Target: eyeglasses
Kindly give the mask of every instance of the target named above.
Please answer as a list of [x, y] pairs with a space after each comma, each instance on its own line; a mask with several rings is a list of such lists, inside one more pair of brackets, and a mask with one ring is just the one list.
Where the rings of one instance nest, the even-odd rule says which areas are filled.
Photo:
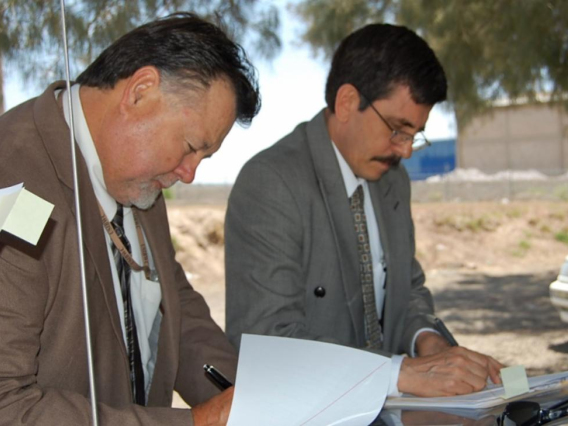
[[539, 403], [530, 401], [515, 401], [507, 404], [504, 411], [497, 421], [498, 426], [539, 426], [568, 415], [568, 400], [565, 400], [546, 409], [542, 409]]
[[359, 92], [361, 97], [365, 100], [372, 109], [388, 128], [392, 132], [390, 137], [390, 141], [394, 144], [400, 146], [410, 143], [412, 144], [412, 150], [413, 152], [421, 150], [431, 145], [431, 143], [425, 136], [422, 132], [420, 132], [413, 136], [405, 132], [393, 129], [386, 119], [385, 119], [368, 99], [366, 96]]

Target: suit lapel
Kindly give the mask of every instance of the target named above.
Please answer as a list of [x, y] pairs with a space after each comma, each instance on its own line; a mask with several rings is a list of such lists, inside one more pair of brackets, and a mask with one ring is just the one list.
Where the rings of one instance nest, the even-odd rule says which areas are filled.
[[385, 173], [378, 181], [372, 182], [368, 182], [370, 191], [373, 208], [378, 224], [381, 243], [387, 264], [390, 264], [389, 253], [390, 253], [389, 246], [390, 242], [389, 229], [386, 223], [392, 223], [392, 218], [399, 204], [399, 200], [395, 190], [390, 179], [389, 173]]
[[[170, 242], [171, 238], [168, 232], [166, 239], [166, 244], [170, 244], [169, 248], [164, 245], [164, 232], [167, 232], [167, 224], [163, 224], [166, 229], [159, 230], [155, 225], [167, 217], [166, 208], [163, 198], [159, 198], [153, 207], [145, 211], [135, 210], [148, 244], [148, 248], [151, 253], [155, 268], [158, 273], [162, 296], [160, 308], [163, 316], [160, 327], [158, 343], [158, 354], [148, 400], [150, 405], [155, 401], [164, 401], [164, 394], [175, 380], [176, 370], [179, 363], [179, 353], [173, 348], [179, 348], [180, 331], [179, 325], [172, 318], [180, 318], [179, 307], [179, 298], [174, 287], [165, 283], [175, 283], [179, 281], [173, 274], [172, 268], [167, 267], [170, 256], [175, 256], [172, 250]], [[165, 401], [172, 396], [167, 395]]]
[[[126, 354], [111, 272], [102, 223], [98, 211], [96, 197], [93, 190], [85, 163], [78, 147], [76, 147], [78, 176], [84, 247], [86, 276], [87, 286], [100, 285], [105, 302], [115, 335], [119, 341], [126, 360]], [[57, 103], [54, 94], [54, 90], [64, 88], [64, 82], [57, 82], [52, 84], [38, 100], [34, 110], [34, 115], [38, 130], [42, 137], [47, 152], [50, 157], [54, 168], [61, 183], [61, 187], [67, 201], [67, 207], [76, 218], [71, 150], [69, 144], [69, 128]], [[96, 321], [91, 321], [91, 329], [96, 330]], [[91, 317], [102, 317], [100, 313], [91, 313]], [[62, 205], [55, 208], [64, 208]], [[91, 301], [91, 306], [96, 305]]]
[[[369, 182], [370, 193], [379, 231], [380, 239], [387, 267], [386, 284], [385, 288], [386, 294], [384, 305], [384, 324], [388, 324], [393, 315], [392, 312], [398, 308], [394, 306], [393, 301], [400, 300], [395, 294], [397, 290], [395, 283], [395, 267], [397, 250], [395, 246], [399, 240], [396, 233], [404, 232], [404, 227], [399, 226], [400, 215], [396, 212], [401, 203], [392, 181], [392, 173], [388, 172], [375, 182]], [[389, 342], [391, 338], [390, 334], [393, 327], [384, 327], [384, 336], [385, 342]]]
[[357, 340], [360, 346], [364, 345], [364, 335], [360, 332], [364, 329], [363, 322], [363, 304], [359, 281], [359, 264], [356, 239], [352, 215], [350, 209], [345, 186], [333, 148], [328, 134], [323, 110], [308, 124], [307, 129], [308, 143], [321, 194], [334, 235], [336, 252], [339, 263], [345, 296], [350, 312]]

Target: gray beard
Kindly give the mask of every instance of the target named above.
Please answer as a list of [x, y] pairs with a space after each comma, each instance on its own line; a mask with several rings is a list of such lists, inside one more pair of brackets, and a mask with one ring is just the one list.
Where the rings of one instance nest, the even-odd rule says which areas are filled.
[[157, 190], [150, 187], [150, 184], [141, 184], [139, 188], [140, 190], [138, 197], [136, 199], [130, 200], [132, 205], [142, 210], [146, 210], [153, 206], [153, 205], [161, 193], [161, 190]]

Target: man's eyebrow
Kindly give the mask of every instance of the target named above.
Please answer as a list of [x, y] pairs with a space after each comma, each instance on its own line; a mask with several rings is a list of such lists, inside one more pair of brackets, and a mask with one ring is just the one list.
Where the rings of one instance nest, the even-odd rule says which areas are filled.
[[[202, 146], [199, 150], [205, 152], [210, 150], [211, 149], [211, 145], [209, 142], [205, 141], [204, 141]], [[211, 158], [213, 154], [207, 154], [202, 157], [203, 159], [207, 159]]]
[[[391, 123], [395, 123], [395, 127], [399, 127], [400, 128], [405, 127], [409, 127], [416, 130], [416, 126], [405, 118], [394, 118], [393, 116]], [[417, 132], [421, 132], [425, 130], [425, 126], [421, 126], [423, 127], [417, 129]]]

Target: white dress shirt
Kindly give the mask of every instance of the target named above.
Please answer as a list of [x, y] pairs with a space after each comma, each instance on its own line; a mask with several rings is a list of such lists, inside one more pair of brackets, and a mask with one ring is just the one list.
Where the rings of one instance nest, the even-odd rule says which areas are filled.
[[[159, 310], [161, 299], [160, 283], [147, 280], [143, 271], [131, 271], [130, 277], [130, 286], [132, 307], [136, 325], [145, 382], [146, 396], [148, 395], [155, 366], [159, 328], [162, 316]], [[107, 191], [99, 158], [84, 115], [79, 94], [80, 86], [76, 84], [71, 87], [75, 138], [85, 160], [92, 185], [97, 199], [109, 220], [111, 222], [117, 212], [117, 203]], [[107, 250], [113, 279], [114, 287], [124, 340], [126, 346], [126, 336], [124, 320], [124, 308], [121, 287], [112, 250], [112, 241], [103, 226], [103, 230], [107, 243]], [[133, 215], [131, 207], [124, 207], [124, 229], [131, 246], [132, 257], [139, 265], [143, 264], [140, 246]], [[65, 119], [69, 125], [69, 114], [67, 96], [63, 100]], [[146, 240], [146, 245], [151, 269], [153, 269], [153, 261], [151, 251]], [[55, 96], [64, 95], [63, 90]]]
[[[350, 198], [356, 190], [359, 185], [362, 185], [364, 193], [364, 209], [367, 220], [367, 227], [370, 244], [373, 269], [373, 274], [375, 293], [375, 297], [378, 317], [381, 318], [385, 296], [385, 292], [386, 266], [376, 218], [373, 207], [367, 181], [363, 179], [356, 177], [351, 169], [332, 140], [332, 145], [337, 158], [345, 185], [347, 198]], [[395, 395], [399, 393], [397, 384], [401, 366], [404, 356], [400, 355], [392, 355], [391, 362], [391, 373], [389, 389], [389, 395]]]
[[[360, 184], [363, 188], [364, 196], [364, 209], [367, 220], [367, 227], [370, 244], [373, 269], [373, 274], [376, 304], [378, 317], [381, 318], [386, 294], [385, 293], [386, 265], [384, 258], [384, 254], [380, 240], [380, 235], [367, 181], [355, 175], [332, 140], [332, 145], [338, 161], [345, 186], [347, 198], [350, 198]], [[404, 356], [400, 355], [393, 355], [391, 359], [391, 381], [389, 389], [389, 395], [399, 394], [397, 384], [401, 366]], [[435, 330], [431, 328], [422, 328], [416, 332], [411, 343], [411, 352], [410, 356], [416, 356], [415, 349], [416, 340], [419, 334], [425, 331], [439, 333]]]

